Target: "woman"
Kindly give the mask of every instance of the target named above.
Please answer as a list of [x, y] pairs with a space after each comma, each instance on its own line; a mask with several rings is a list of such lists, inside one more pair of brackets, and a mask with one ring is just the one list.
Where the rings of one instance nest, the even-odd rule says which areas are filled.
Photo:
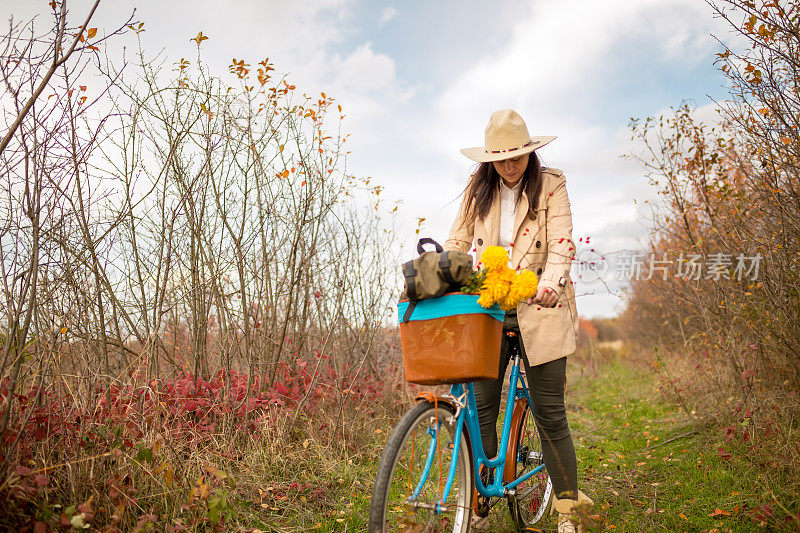
[[508, 342], [519, 342], [534, 406], [534, 415], [541, 438], [545, 463], [555, 490], [554, 510], [560, 512], [558, 532], [578, 532], [572, 513], [578, 501], [592, 503], [577, 487], [577, 469], [575, 451], [566, 417], [564, 398], [566, 359], [576, 348], [578, 318], [575, 303], [575, 291], [569, 275], [572, 260], [575, 254], [570, 207], [563, 174], [560, 170], [542, 167], [535, 150], [551, 142], [555, 137], [531, 137], [522, 118], [511, 109], [494, 112], [485, 130], [485, 146], [460, 150], [464, 155], [480, 164], [468, 183], [460, 209], [444, 248], [449, 250], [474, 251], [479, 259], [487, 246], [499, 245], [510, 251], [510, 268], [533, 270], [540, 279], [536, 296], [505, 315], [504, 330], [520, 333], [514, 337], [503, 336], [499, 378], [494, 381], [474, 383], [484, 449], [489, 459], [497, 454], [497, 436], [496, 423], [499, 412], [501, 390], [508, 362]]

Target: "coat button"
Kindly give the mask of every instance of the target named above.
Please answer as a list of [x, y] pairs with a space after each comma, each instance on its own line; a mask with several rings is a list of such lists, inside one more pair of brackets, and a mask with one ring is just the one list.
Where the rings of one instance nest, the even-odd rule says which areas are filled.
[[538, 268], [537, 271], [537, 276], [540, 276], [542, 272], [542, 268]]
[[477, 239], [477, 244], [478, 246], [482, 246], [483, 244], [483, 240], [480, 238]]
[[541, 241], [536, 241], [536, 245], [535, 243], [536, 248], [540, 248], [541, 246]]

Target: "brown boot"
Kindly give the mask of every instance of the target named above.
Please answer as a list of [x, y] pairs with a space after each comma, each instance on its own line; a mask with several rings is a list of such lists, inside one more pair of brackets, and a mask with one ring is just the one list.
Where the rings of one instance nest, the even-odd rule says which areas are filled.
[[554, 496], [551, 508], [551, 514], [556, 512], [559, 513], [558, 529], [558, 533], [583, 533], [584, 529], [577, 520], [576, 512], [576, 508], [584, 505], [589, 506], [593, 505], [593, 501], [580, 490], [577, 500], [569, 499], [560, 499]]

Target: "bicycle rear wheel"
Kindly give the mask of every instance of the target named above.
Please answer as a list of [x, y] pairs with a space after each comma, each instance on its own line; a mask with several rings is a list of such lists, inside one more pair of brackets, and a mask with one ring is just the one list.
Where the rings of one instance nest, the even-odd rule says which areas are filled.
[[[386, 445], [377, 473], [370, 508], [369, 532], [411, 531], [416, 532], [467, 532], [470, 526], [473, 485], [471, 459], [467, 436], [464, 430], [458, 443], [454, 443], [455, 425], [454, 409], [448, 404], [439, 404], [438, 408], [428, 401], [421, 401], [402, 418], [393, 431]], [[436, 511], [436, 504], [441, 499], [440, 480], [441, 473], [441, 486], [446, 485], [453, 450], [457, 445], [459, 450], [453, 484], [444, 510]], [[423, 479], [426, 463], [430, 463], [430, 470], [417, 498], [410, 498]]]
[[[510, 513], [517, 527], [521, 530], [530, 525], [537, 523], [544, 515], [550, 503], [553, 491], [551, 480], [545, 467], [526, 481], [517, 486], [515, 496], [508, 499]], [[514, 417], [521, 416], [521, 423], [518, 430], [512, 436], [512, 445], [507, 456], [507, 461], [515, 461], [515, 478], [519, 478], [524, 474], [544, 464], [540, 438], [533, 415], [530, 410], [526, 400], [517, 400], [514, 410]], [[511, 449], [516, 452], [511, 455]]]

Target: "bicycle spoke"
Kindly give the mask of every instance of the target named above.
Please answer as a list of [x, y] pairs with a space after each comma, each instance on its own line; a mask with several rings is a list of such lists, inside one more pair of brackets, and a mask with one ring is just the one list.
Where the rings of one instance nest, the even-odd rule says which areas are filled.
[[[549, 504], [552, 492], [552, 484], [546, 469], [542, 469], [517, 487], [516, 496], [509, 500], [510, 509], [512, 517], [520, 529], [537, 522], [541, 519]], [[520, 477], [533, 469], [540, 468], [543, 464], [543, 456], [541, 452], [541, 445], [538, 432], [526, 402], [519, 402], [515, 408], [524, 410], [524, 420], [520, 430], [516, 453], [514, 457], [516, 464], [516, 478]]]

